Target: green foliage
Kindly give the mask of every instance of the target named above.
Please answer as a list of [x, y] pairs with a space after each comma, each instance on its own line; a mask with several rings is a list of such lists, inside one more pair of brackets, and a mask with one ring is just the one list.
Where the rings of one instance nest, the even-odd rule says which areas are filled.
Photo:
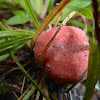
[[5, 1], [7, 0], [0, 0], [0, 4], [1, 3]]
[[19, 4], [19, 1], [17, 0], [0, 0], [0, 3], [5, 2], [12, 2], [18, 4]]
[[[93, 17], [92, 13], [89, 9], [85, 8], [91, 5], [91, 0], [86, 1], [88, 0], [72, 0], [66, 7], [66, 9], [60, 19], [61, 23], [72, 11], [76, 11], [91, 19], [93, 19]], [[53, 24], [56, 20], [59, 14], [52, 20], [52, 22]]]
[[40, 16], [43, 10], [43, 0], [30, 0], [33, 8], [37, 15]]
[[5, 22], [9, 25], [12, 25], [23, 24], [27, 22], [28, 22], [28, 18], [24, 16], [21, 16], [17, 15], [10, 18], [10, 19]]
[[29, 100], [30, 98], [34, 93], [36, 89], [36, 87], [34, 85], [26, 94], [23, 98], [22, 100]]
[[10, 57], [9, 49], [14, 53], [24, 46], [26, 41], [29, 40], [31, 40], [33, 35], [31, 36], [27, 36], [27, 35], [23, 37], [18, 37], [8, 38], [8, 43], [7, 41], [3, 39], [3, 40], [0, 44], [0, 61], [1, 61], [8, 57], [9, 55]]
[[3, 8], [8, 10], [14, 8], [12, 6], [4, 2], [0, 2], [0, 8]]
[[18, 5], [20, 4], [18, 0], [5, 0], [13, 3], [14, 3]]
[[52, 7], [54, 3], [55, 0], [50, 0], [48, 8], [48, 12], [49, 14], [52, 10]]
[[[67, 23], [68, 24], [72, 24], [70, 25], [76, 26], [82, 28], [84, 28], [85, 25], [82, 23], [76, 20], [74, 20], [70, 19]], [[88, 31], [92, 33], [93, 29], [92, 27], [88, 26], [87, 27]]]
[[9, 49], [14, 53], [24, 46], [26, 41], [32, 39], [32, 37], [34, 34], [34, 32], [26, 30], [10, 30], [1, 23], [0, 24], [0, 29], [4, 31], [0, 31], [0, 61], [4, 60], [5, 59], [10, 56], [10, 54]]
[[[17, 10], [11, 5], [5, 2], [1, 2], [3, 3], [0, 3], [0, 8], [8, 9], [5, 11], [12, 12], [15, 16], [12, 17], [6, 21], [8, 23], [6, 24], [12, 25], [23, 24], [29, 21], [29, 19], [26, 15], [25, 11], [23, 10]], [[6, 1], [7, 0], [5, 0], [5, 1]]]
[[[26, 15], [25, 11], [28, 12], [29, 17], [33, 20], [34, 23], [37, 28], [39, 27], [39, 23], [34, 13], [31, 5], [29, 0], [24, 0], [24, 2], [20, 0], [16, 1], [17, 0], [4, 0], [0, 2], [0, 8], [6, 8], [14, 14], [15, 16], [12, 17], [6, 21], [8, 23], [6, 24], [13, 25], [23, 24], [29, 21], [29, 19]], [[18, 4], [16, 5], [21, 5], [25, 10], [26, 11], [22, 10], [17, 10], [11, 5], [5, 2], [8, 1]], [[38, 2], [36, 1], [38, 0], [34, 1], [34, 2]], [[37, 11], [39, 10], [37, 9], [36, 9]], [[41, 1], [43, 0], [39, 0]], [[39, 5], [40, 7], [40, 4]]]
[[91, 11], [85, 8], [75, 6], [71, 5], [67, 5], [66, 7], [74, 11], [78, 11], [77, 12], [82, 14], [87, 17], [93, 20], [93, 16]]
[[8, 31], [9, 29], [0, 22], [0, 27], [1, 31], [0, 32], [3, 31]]
[[73, 5], [84, 8], [85, 7], [89, 6], [92, 2], [91, 0], [73, 0], [69, 3], [72, 5]]
[[[14, 49], [15, 47], [19, 47], [19, 45], [18, 46], [16, 44], [18, 44], [18, 43], [22, 45], [22, 44], [25, 44], [23, 42], [25, 42], [26, 40], [28, 40], [32, 38], [32, 36], [27, 37], [23, 38], [22, 37], [20, 38], [19, 37], [17, 39], [14, 39], [14, 41], [9, 42], [8, 38], [5, 38], [6, 41], [5, 41], [5, 43], [3, 43], [3, 45], [1, 45], [1, 47], [0, 47], [0, 53], [3, 54], [3, 56], [0, 57], [2, 59], [2, 57], [4, 58], [4, 57], [7, 57], [7, 54], [6, 55], [4, 55], [4, 52], [7, 52], [8, 51], [8, 53], [10, 54], [18, 66], [21, 70], [33, 84], [47, 100], [50, 100], [49, 98], [42, 90], [22, 66], [12, 52], [13, 53], [12, 50], [11, 51], [13, 45], [14, 45]], [[2, 23], [0, 23], [0, 26], [2, 30], [9, 30]], [[11, 30], [8, 31], [9, 34], [9, 31], [11, 31]], [[15, 32], [16, 32], [16, 29]], [[19, 36], [19, 35], [16, 35]], [[4, 31], [5, 32], [5, 31]], [[11, 32], [10, 32], [11, 33]], [[2, 37], [2, 36], [1, 36]], [[8, 43], [7, 43], [8, 42]], [[8, 49], [8, 50], [7, 49]], [[7, 51], [6, 51], [7, 50]], [[35, 90], [34, 91], [35, 91]]]
[[32, 36], [36, 33], [35, 32], [27, 30], [9, 30], [7, 31], [0, 31], [0, 38], [11, 36], [21, 37], [22, 36], [23, 37]]
[[2, 45], [0, 47], [0, 52], [1, 52], [8, 49], [15, 47], [22, 44], [26, 41], [31, 39], [33, 37], [31, 36], [32, 37], [19, 38], [17, 38], [12, 41], [7, 42], [6, 40], [3, 44], [2, 42]]
[[11, 88], [7, 85], [0, 85], [0, 92], [8, 92], [10, 89]]
[[[4, 60], [10, 56], [10, 54], [9, 50], [5, 50], [6, 51], [0, 52], [0, 62]], [[13, 47], [10, 49], [12, 52], [13, 53], [14, 53], [21, 49], [24, 45], [25, 44], [21, 44], [19, 45], [15, 46], [17, 47]]]
[[24, 0], [26, 8], [25, 8], [28, 13], [30, 17], [33, 21], [37, 29], [38, 29], [40, 25], [35, 15], [31, 5], [29, 0]]
[[92, 43], [94, 42], [92, 42], [90, 45], [90, 51], [89, 58], [88, 71], [88, 75], [86, 83], [86, 91], [85, 95], [84, 100], [90, 100], [93, 95], [94, 91], [94, 88], [100, 76], [100, 60], [99, 62], [100, 58], [100, 48], [97, 42]]
[[21, 3], [17, 0], [0, 0], [0, 8], [6, 8], [13, 9], [13, 7], [6, 2], [14, 3], [18, 5]]
[[17, 15], [27, 17], [25, 12], [26, 11], [22, 10], [11, 9], [12, 13], [15, 15]]

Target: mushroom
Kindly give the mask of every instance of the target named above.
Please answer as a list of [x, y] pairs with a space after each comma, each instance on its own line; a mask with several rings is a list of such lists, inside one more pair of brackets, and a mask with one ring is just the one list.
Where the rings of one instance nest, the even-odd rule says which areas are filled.
[[[50, 45], [46, 53], [44, 60], [44, 67], [43, 67], [45, 71], [51, 78], [57, 82], [65, 84], [72, 84], [79, 80], [86, 72], [88, 68], [88, 62], [89, 50], [89, 46], [88, 39], [84, 32], [80, 29], [76, 27], [72, 26], [63, 26], [62, 28], [56, 36]], [[39, 62], [39, 59], [45, 47], [48, 43], [55, 33], [57, 31], [58, 27], [57, 27], [50, 30], [48, 30], [42, 33], [38, 38], [35, 44], [34, 49], [34, 54], [38, 62]]]

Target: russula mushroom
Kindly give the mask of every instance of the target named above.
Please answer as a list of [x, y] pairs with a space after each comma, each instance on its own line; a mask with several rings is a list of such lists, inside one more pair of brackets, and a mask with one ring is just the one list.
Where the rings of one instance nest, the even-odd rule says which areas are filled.
[[[44, 69], [47, 74], [54, 80], [57, 82], [65, 84], [72, 84], [74, 83], [82, 77], [86, 72], [88, 68], [88, 62], [89, 50], [89, 46], [88, 39], [85, 34], [82, 30], [76, 27], [72, 26], [63, 26], [62, 28], [56, 36], [50, 45], [46, 53], [44, 60]], [[57, 31], [58, 27], [57, 27], [50, 30], [48, 30], [42, 33], [38, 38], [35, 44], [34, 51], [35, 56], [38, 62], [39, 62], [40, 57], [45, 47], [48, 43], [55, 33]]]

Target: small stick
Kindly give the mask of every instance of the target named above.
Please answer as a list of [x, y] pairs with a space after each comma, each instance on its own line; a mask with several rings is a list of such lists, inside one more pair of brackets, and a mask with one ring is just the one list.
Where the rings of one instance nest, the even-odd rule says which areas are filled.
[[25, 80], [26, 76], [24, 76], [22, 85], [21, 92], [22, 95], [24, 87], [25, 83]]
[[63, 26], [66, 25], [66, 24], [70, 18], [71, 18], [78, 12], [74, 11], [68, 15], [62, 23]]
[[19, 97], [18, 97], [16, 93], [12, 90], [11, 92], [14, 94], [17, 99], [18, 100]]
[[50, 23], [48, 24], [49, 30], [52, 29], [52, 24]]
[[25, 91], [17, 100], [22, 100], [22, 99], [29, 90], [29, 89], [33, 87], [31, 86], [29, 86]]
[[87, 31], [87, 20], [85, 16], [81, 14], [80, 15], [82, 18], [84, 22], [84, 26], [85, 25], [83, 30], [86, 35]]
[[71, 91], [69, 91], [69, 99], [72, 100], [74, 100], [72, 98]]
[[[44, 75], [40, 81], [39, 86], [41, 88], [45, 79], [47, 75], [45, 73]], [[37, 93], [35, 100], [39, 100], [40, 92], [38, 90]]]

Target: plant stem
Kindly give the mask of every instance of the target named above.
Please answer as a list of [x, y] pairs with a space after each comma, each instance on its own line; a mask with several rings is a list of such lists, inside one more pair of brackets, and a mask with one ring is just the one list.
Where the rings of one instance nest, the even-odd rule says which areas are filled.
[[27, 10], [30, 15], [30, 16], [34, 23], [37, 29], [41, 26], [40, 25], [34, 13], [31, 5], [29, 0], [24, 0], [26, 7]]

